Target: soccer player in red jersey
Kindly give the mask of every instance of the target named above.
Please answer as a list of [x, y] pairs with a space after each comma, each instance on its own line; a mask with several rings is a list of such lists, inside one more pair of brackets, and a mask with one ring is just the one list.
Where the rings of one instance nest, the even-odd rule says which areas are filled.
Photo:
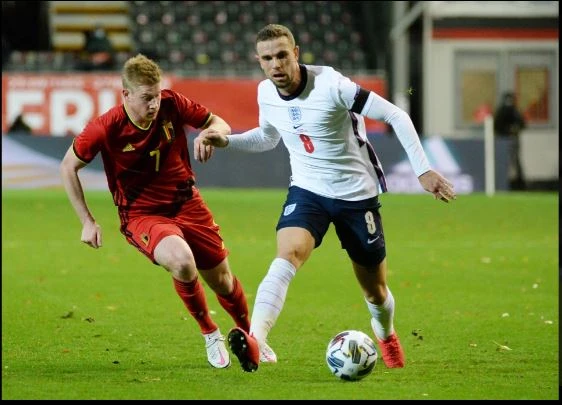
[[[212, 214], [195, 186], [195, 177], [190, 162], [185, 126], [201, 128], [203, 132], [211, 129], [225, 135], [231, 132], [230, 125], [203, 106], [174, 91], [161, 88], [162, 71], [156, 63], [140, 54], [126, 61], [122, 70], [123, 102], [88, 123], [69, 148], [60, 166], [63, 183], [69, 199], [82, 224], [81, 241], [96, 249], [102, 246], [102, 231], [86, 203], [78, 172], [101, 153], [109, 188], [120, 219], [120, 230], [128, 242], [155, 263], [170, 272], [177, 293], [197, 323], [205, 339], [208, 361], [213, 367], [224, 368], [230, 366], [230, 358], [219, 328], [210, 316], [202, 283], [198, 278], [199, 274], [215, 293], [220, 304], [230, 315], [239, 327], [249, 332], [248, 305], [242, 285], [229, 269], [228, 254]], [[210, 145], [205, 152], [210, 156], [214, 151]]]

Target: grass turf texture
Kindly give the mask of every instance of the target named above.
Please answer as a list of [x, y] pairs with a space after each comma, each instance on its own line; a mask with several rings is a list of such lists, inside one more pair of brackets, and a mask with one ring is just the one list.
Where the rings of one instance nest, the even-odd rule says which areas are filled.
[[[344, 251], [340, 249], [333, 227], [291, 284], [284, 309], [269, 339], [280, 360], [278, 364], [263, 364], [255, 374], [243, 373], [233, 355], [230, 369], [216, 370], [207, 365], [203, 337], [174, 291], [170, 276], [126, 243], [119, 231], [117, 215], [108, 192], [86, 192], [87, 200], [104, 233], [103, 247], [95, 251], [80, 242], [81, 227], [62, 190], [2, 192], [2, 399], [559, 399], [558, 195], [537, 193], [503, 194], [490, 198], [477, 194], [461, 196], [449, 206], [433, 200], [430, 195], [385, 195], [381, 198], [389, 267], [389, 283], [396, 300], [395, 324], [406, 353], [406, 368], [387, 370], [380, 359], [372, 375], [359, 382], [343, 382], [330, 374], [324, 360], [326, 346], [333, 335], [344, 329], [359, 329], [371, 334], [367, 309]], [[286, 190], [203, 189], [202, 193], [214, 213], [230, 253], [231, 266], [242, 282], [252, 307], [256, 289], [275, 254], [275, 225]], [[210, 310], [225, 335], [233, 323], [205, 285]]]

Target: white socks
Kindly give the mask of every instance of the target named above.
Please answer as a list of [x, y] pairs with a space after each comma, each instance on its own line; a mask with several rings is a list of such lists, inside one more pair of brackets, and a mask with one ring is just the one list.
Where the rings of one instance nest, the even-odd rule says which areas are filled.
[[387, 286], [387, 297], [385, 301], [382, 305], [376, 305], [371, 303], [366, 300], [367, 306], [372, 317], [371, 321], [371, 325], [375, 334], [378, 339], [383, 340], [387, 339], [394, 331], [393, 325], [394, 309], [395, 305], [393, 295]]
[[274, 325], [283, 307], [287, 293], [289, 284], [296, 273], [296, 269], [289, 261], [279, 258], [275, 258], [271, 264], [268, 272], [260, 284], [258, 288], [252, 313], [250, 333], [256, 338], [258, 342], [265, 342], [269, 332]]
[[[289, 261], [279, 258], [275, 258], [272, 262], [266, 275], [259, 285], [252, 312], [250, 332], [260, 344], [265, 341], [271, 329], [275, 324], [280, 313], [284, 305], [290, 282], [296, 274], [296, 269]], [[393, 322], [395, 304], [393, 295], [387, 286], [387, 297], [385, 301], [382, 305], [376, 305], [365, 300], [369, 311], [372, 317], [371, 321], [371, 325], [375, 334], [378, 339], [384, 340], [394, 333]]]

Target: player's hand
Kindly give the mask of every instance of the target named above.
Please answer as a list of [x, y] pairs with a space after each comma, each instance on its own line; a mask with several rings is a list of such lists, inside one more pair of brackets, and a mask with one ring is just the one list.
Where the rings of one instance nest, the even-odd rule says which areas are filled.
[[225, 135], [220, 132], [213, 129], [207, 129], [202, 131], [194, 140], [194, 156], [196, 160], [201, 162], [205, 162], [211, 158], [214, 152], [214, 147], [225, 147], [228, 143], [228, 139]]
[[101, 228], [96, 222], [88, 221], [83, 225], [81, 241], [92, 247], [96, 249], [102, 246], [102, 233]]
[[453, 184], [436, 171], [430, 170], [429, 171], [419, 176], [418, 179], [423, 188], [427, 191], [433, 194], [435, 198], [447, 203], [452, 200], [456, 199], [456, 195]]

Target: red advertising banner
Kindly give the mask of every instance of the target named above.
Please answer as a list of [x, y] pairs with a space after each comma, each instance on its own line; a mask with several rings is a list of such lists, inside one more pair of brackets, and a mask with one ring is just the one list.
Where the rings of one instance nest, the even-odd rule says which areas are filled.
[[[6, 133], [12, 122], [21, 114], [35, 135], [60, 136], [77, 135], [89, 120], [103, 113], [113, 106], [122, 102], [121, 93], [121, 77], [117, 74], [70, 74], [2, 73], [2, 132]], [[189, 98], [205, 106], [228, 122], [236, 133], [258, 126], [258, 111], [256, 97], [259, 80], [240, 78], [217, 78], [201, 79], [167, 76], [162, 84], [162, 88], [171, 88], [185, 95]], [[373, 75], [352, 78], [363, 87], [372, 90], [384, 97], [387, 95], [386, 81]], [[366, 119], [367, 131], [372, 132], [386, 132], [385, 124]]]
[[234, 132], [241, 132], [256, 127], [258, 123], [257, 88], [259, 81], [250, 79], [237, 79], [211, 78], [203, 80], [179, 78], [175, 78], [173, 82], [173, 89], [185, 95], [189, 98], [207, 107], [211, 111], [227, 121]]
[[32, 129], [33, 134], [41, 135], [64, 136], [78, 134], [90, 119], [106, 111], [113, 106], [121, 102], [121, 81], [119, 75], [111, 74], [97, 74], [93, 75], [83, 74], [2, 74], [2, 133], [6, 132], [11, 124], [18, 115], [22, 114], [25, 121]]

